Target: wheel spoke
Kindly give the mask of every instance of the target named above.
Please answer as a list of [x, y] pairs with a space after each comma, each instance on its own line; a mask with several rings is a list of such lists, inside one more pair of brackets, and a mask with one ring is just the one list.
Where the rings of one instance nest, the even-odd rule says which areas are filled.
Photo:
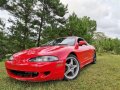
[[69, 69], [70, 66], [71, 65], [66, 63], [66, 65]]
[[72, 77], [74, 74], [74, 70], [69, 71], [72, 73]]
[[70, 64], [73, 65], [73, 60], [72, 58]]
[[73, 65], [73, 69], [77, 68], [78, 66], [77, 65]]
[[67, 76], [69, 72], [70, 74], [70, 69], [68, 69], [65, 73]]

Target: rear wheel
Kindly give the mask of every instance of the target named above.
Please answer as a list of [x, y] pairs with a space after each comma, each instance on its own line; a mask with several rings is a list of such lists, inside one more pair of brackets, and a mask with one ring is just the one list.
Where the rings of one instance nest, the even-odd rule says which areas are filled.
[[66, 66], [65, 64], [66, 69], [65, 67], [64, 79], [67, 80], [71, 80], [75, 79], [78, 75], [80, 70], [80, 66], [79, 62], [76, 57], [75, 55], [69, 55], [66, 61]]
[[96, 64], [96, 52], [93, 56], [93, 60], [92, 64]]

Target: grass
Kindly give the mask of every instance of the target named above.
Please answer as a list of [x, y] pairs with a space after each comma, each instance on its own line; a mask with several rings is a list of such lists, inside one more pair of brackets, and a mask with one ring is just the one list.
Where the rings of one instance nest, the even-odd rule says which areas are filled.
[[103, 55], [98, 55], [97, 64], [93, 65], [92, 64], [87, 66], [81, 70], [81, 72], [77, 79], [70, 81], [58, 81], [40, 82], [36, 82], [38, 83], [32, 82], [24, 82], [15, 80], [8, 77], [5, 70], [4, 63], [5, 62], [0, 62], [0, 90], [120, 90], [120, 56], [118, 55], [105, 54]]

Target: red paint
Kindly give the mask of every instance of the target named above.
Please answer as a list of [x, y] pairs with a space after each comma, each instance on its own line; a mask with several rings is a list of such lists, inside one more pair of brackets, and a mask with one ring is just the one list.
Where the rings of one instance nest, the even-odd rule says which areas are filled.
[[[70, 53], [74, 52], [76, 54], [78, 61], [79, 59], [80, 64], [80, 68], [81, 68], [86, 65], [92, 62], [93, 60], [93, 56], [95, 52], [95, 48], [92, 46], [88, 44], [88, 45], [79, 46], [78, 42], [77, 41], [78, 37], [75, 37], [76, 39], [75, 45], [73, 46], [59, 45], [61, 46], [50, 46], [38, 47], [27, 50], [22, 51], [17, 53], [13, 55], [14, 59], [13, 61], [6, 61], [5, 64], [7, 72], [10, 77], [18, 80], [27, 81], [43, 81], [63, 79], [64, 78], [65, 66], [66, 59]], [[50, 55], [55, 56], [59, 58], [59, 60], [54, 62], [30, 62], [29, 59], [39, 56], [43, 56], [45, 55]], [[15, 75], [16, 71], [19, 72], [23, 73], [25, 72], [30, 73], [26, 76]], [[35, 77], [34, 75], [32, 76], [33, 73], [37, 73], [37, 75]]]

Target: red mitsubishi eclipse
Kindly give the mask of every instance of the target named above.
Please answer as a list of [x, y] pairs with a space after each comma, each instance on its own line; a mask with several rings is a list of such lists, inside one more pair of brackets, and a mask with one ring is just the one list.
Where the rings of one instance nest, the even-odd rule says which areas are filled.
[[78, 75], [80, 71], [80, 69], [84, 67], [86, 65], [92, 63], [94, 64], [96, 61], [96, 53], [95, 48], [87, 43], [84, 39], [79, 37], [72, 36], [70, 37], [64, 37], [56, 39], [47, 43], [42, 46], [33, 48], [19, 52], [11, 56], [5, 63], [6, 68], [8, 75], [12, 78], [23, 81], [32, 81], [36, 82], [39, 81], [58, 80], [64, 79], [67, 80], [71, 80], [75, 79]]

